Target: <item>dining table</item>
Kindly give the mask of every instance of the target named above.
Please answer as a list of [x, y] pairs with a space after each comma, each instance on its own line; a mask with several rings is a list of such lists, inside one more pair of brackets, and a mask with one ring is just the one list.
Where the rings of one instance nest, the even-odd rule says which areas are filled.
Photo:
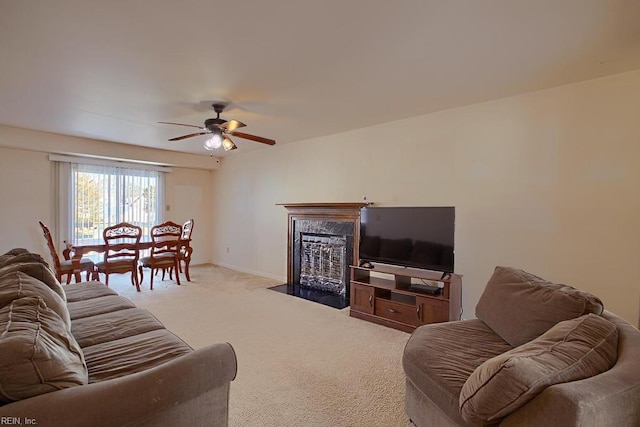
[[[69, 245], [63, 252], [64, 260], [71, 260], [74, 271], [78, 271], [75, 274], [76, 282], [81, 281], [80, 272], [80, 261], [82, 256], [91, 252], [102, 253], [106, 251], [106, 243], [96, 243], [98, 244], [74, 245]], [[148, 240], [150, 241], [141, 241], [137, 244], [138, 250], [146, 250], [151, 249], [154, 245], [154, 241]], [[191, 239], [179, 239], [179, 247], [189, 252]], [[94, 270], [91, 276], [91, 280], [99, 280], [98, 270]], [[166, 245], [167, 241], [160, 241], [155, 244], [161, 247]]]

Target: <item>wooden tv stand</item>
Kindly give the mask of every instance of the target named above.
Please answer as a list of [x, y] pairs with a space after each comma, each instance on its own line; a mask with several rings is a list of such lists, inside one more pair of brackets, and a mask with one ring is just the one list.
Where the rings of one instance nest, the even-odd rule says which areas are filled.
[[[416, 327], [426, 324], [443, 322], [460, 319], [461, 313], [461, 278], [457, 275], [453, 275], [442, 278], [442, 273], [424, 270], [384, 265], [376, 265], [374, 269], [356, 266], [350, 266], [350, 316], [369, 321], [411, 333]], [[434, 295], [418, 288], [423, 280], [442, 286], [440, 294]], [[412, 279], [417, 282], [418, 286], [412, 284]]]

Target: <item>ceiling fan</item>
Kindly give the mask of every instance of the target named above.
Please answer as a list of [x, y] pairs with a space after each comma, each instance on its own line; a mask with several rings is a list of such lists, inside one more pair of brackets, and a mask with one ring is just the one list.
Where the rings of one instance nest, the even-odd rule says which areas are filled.
[[222, 103], [215, 103], [211, 106], [216, 113], [218, 117], [205, 120], [204, 127], [200, 126], [179, 123], [167, 122], [160, 122], [158, 123], [192, 127], [200, 129], [200, 132], [185, 135], [169, 139], [168, 141], [177, 141], [197, 136], [209, 134], [213, 135], [203, 143], [205, 149], [212, 151], [217, 148], [223, 147], [226, 152], [238, 148], [229, 137], [229, 135], [270, 145], [276, 145], [274, 140], [254, 135], [235, 131], [236, 129], [247, 126], [243, 123], [233, 119], [228, 121], [220, 118], [220, 113], [225, 110], [226, 104]]

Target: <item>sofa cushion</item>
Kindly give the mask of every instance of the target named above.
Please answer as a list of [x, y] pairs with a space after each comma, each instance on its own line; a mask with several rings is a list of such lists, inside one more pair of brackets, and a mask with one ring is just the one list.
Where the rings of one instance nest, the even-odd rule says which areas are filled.
[[420, 391], [426, 395], [452, 419], [462, 423], [459, 413], [459, 395], [464, 383], [474, 370], [488, 359], [512, 349], [510, 345], [503, 340], [481, 321], [476, 319], [434, 324], [419, 327], [413, 333], [407, 343], [403, 355], [403, 367], [407, 377]]
[[617, 358], [618, 331], [616, 325], [602, 317], [592, 314], [588, 314], [578, 318], [560, 322], [535, 340], [486, 361], [475, 370], [462, 387], [459, 403], [462, 416], [466, 421], [472, 424], [497, 421], [527, 403], [548, 386], [588, 378], [608, 370], [614, 365]]
[[172, 360], [182, 355], [192, 352], [192, 348], [172, 333], [164, 329], [156, 330], [83, 348], [89, 374], [89, 382], [92, 383], [120, 377], [149, 369]]
[[135, 308], [135, 305], [127, 299], [118, 295], [109, 295], [101, 297], [67, 303], [67, 307], [72, 321], [82, 318], [131, 308]]
[[42, 282], [20, 271], [16, 271], [9, 274], [5, 274], [0, 280], [0, 307], [4, 307], [14, 300], [24, 297], [41, 297], [47, 307], [53, 310], [64, 322], [67, 328], [70, 329], [71, 325], [69, 313], [65, 303], [61, 297]]
[[164, 328], [163, 324], [154, 316], [149, 311], [138, 308], [131, 308], [74, 320], [71, 331], [81, 348], [132, 336], [151, 331]]
[[53, 310], [49, 309], [41, 298], [23, 297], [0, 309], [0, 355], [0, 403], [6, 403], [73, 386], [87, 384], [87, 371], [80, 348], [62, 320]]
[[552, 283], [537, 276], [518, 269], [498, 266], [489, 281], [476, 307], [476, 316], [484, 322], [506, 341], [515, 347], [525, 343], [541, 335], [558, 322], [578, 317], [588, 313], [602, 314], [603, 305], [600, 299], [593, 295], [566, 285]]
[[38, 262], [26, 262], [24, 263], [18, 263], [10, 264], [0, 269], [0, 281], [3, 275], [14, 273], [12, 272], [20, 271], [43, 282], [55, 292], [66, 302], [66, 297], [62, 286], [53, 273], [46, 265]]
[[104, 284], [98, 281], [91, 281], [85, 282], [67, 284], [63, 287], [66, 297], [68, 303], [92, 299], [104, 296], [108, 296], [119, 295], [115, 291], [109, 288]]

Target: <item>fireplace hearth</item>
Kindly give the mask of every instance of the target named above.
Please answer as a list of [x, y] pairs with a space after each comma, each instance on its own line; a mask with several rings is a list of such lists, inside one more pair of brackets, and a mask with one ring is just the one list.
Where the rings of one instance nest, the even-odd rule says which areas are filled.
[[298, 204], [284, 204], [288, 212], [287, 284], [276, 287], [279, 291], [341, 309], [349, 305], [349, 266], [357, 262], [360, 230], [360, 209], [367, 205], [363, 203], [300, 203]]

